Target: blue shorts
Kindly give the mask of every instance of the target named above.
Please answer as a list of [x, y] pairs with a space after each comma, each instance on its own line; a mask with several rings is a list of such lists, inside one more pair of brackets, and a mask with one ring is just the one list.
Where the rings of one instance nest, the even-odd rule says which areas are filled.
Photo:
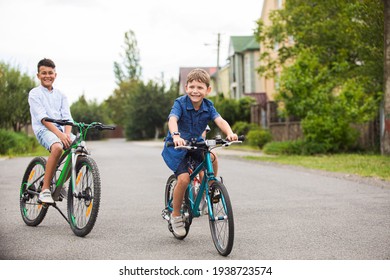
[[184, 173], [189, 173], [189, 167], [193, 170], [204, 160], [203, 151], [199, 150], [194, 150], [196, 151], [188, 151], [186, 155], [182, 161], [180, 163], [177, 169], [174, 173], [176, 177]]
[[[63, 145], [60, 139], [52, 132], [48, 129], [44, 129], [40, 131], [37, 136], [38, 142], [45, 148], [49, 151], [50, 151], [51, 147], [54, 143], [59, 143], [62, 145]], [[71, 133], [71, 135], [70, 135], [72, 142], [76, 137], [75, 135]]]

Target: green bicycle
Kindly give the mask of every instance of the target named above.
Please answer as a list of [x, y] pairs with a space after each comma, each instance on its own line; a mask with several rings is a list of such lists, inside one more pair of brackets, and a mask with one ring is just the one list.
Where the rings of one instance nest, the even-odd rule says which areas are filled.
[[[71, 122], [67, 120], [56, 120], [48, 118], [44, 120], [61, 125], [69, 125], [78, 128], [77, 136], [69, 148], [64, 151], [57, 165], [55, 174], [50, 187], [55, 204], [38, 203], [38, 197], [42, 187], [46, 163], [46, 159], [42, 157], [34, 157], [27, 167], [23, 177], [20, 189], [20, 209], [23, 221], [29, 226], [37, 226], [43, 221], [50, 206], [54, 206], [69, 224], [75, 235], [82, 237], [90, 233], [94, 226], [99, 212], [101, 189], [101, 184], [99, 171], [96, 163], [90, 156], [85, 144], [86, 135], [89, 129], [106, 130], [114, 130], [115, 126], [108, 126], [98, 122], [94, 122], [90, 124]], [[67, 204], [68, 216], [67, 218], [55, 203], [63, 200], [67, 198]], [[65, 184], [70, 177], [68, 189], [66, 189]]]

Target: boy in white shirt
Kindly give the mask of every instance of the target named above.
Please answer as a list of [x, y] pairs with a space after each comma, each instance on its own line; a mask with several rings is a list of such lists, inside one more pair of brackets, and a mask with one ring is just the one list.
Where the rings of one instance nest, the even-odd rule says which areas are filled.
[[47, 58], [40, 60], [37, 67], [38, 71], [37, 76], [41, 83], [41, 85], [32, 89], [29, 93], [28, 101], [30, 106], [31, 120], [33, 130], [40, 144], [50, 151], [45, 170], [45, 174], [43, 182], [42, 190], [39, 196], [38, 201], [42, 203], [54, 203], [50, 190], [50, 183], [53, 177], [57, 163], [64, 149], [69, 148], [75, 137], [71, 132], [72, 126], [66, 126], [64, 127], [44, 120], [45, 118], [73, 120], [71, 116], [70, 109], [66, 96], [62, 94], [59, 90], [53, 87], [57, 74], [55, 69], [55, 65], [53, 61]]

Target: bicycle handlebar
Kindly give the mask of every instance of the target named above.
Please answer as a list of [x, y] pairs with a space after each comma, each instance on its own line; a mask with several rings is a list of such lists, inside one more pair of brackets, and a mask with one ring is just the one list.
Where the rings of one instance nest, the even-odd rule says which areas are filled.
[[[79, 127], [79, 124], [82, 124], [80, 123], [75, 123], [68, 120], [56, 119], [48, 118], [44, 118], [45, 121], [55, 123], [61, 125], [69, 125], [75, 127]], [[95, 128], [99, 130], [115, 130], [116, 128], [115, 126], [105, 125], [99, 122], [95, 122], [97, 123], [93, 123], [89, 124], [83, 123], [84, 126], [90, 126], [91, 128]]]
[[228, 146], [234, 143], [240, 143], [244, 141], [246, 136], [242, 135], [238, 136], [238, 140], [236, 141], [230, 141], [216, 137], [213, 139], [197, 142], [186, 141], [186, 145], [185, 146], [181, 146], [175, 147], [174, 143], [172, 142], [167, 142], [166, 145], [168, 147], [172, 147], [186, 149], [195, 149], [199, 147], [211, 146], [220, 145], [224, 146]]
[[69, 121], [70, 120], [64, 119], [65, 120], [60, 119], [44, 118], [45, 121], [58, 124], [61, 125], [69, 125], [74, 126], [74, 123]]

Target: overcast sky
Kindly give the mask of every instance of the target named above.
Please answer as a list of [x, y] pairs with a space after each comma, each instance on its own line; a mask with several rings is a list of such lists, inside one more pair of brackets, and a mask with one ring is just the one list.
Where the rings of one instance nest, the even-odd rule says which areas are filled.
[[179, 67], [206, 66], [216, 66], [217, 58], [217, 34], [221, 33], [220, 58], [220, 65], [225, 66], [230, 36], [252, 35], [256, 25], [256, 21], [260, 18], [263, 0], [199, 0], [193, 1], [175, 0], [0, 0], [0, 60], [20, 68], [23, 72], [35, 77], [37, 62], [44, 57], [53, 59], [56, 65], [58, 75], [55, 85], [67, 95], [72, 104], [83, 92], [88, 100], [96, 99], [99, 103], [111, 95], [116, 86], [113, 71], [114, 60], [120, 62], [125, 32], [134, 30], [141, 56], [142, 76], [144, 81], [161, 79], [163, 73], [166, 82], [172, 78], [178, 79]]

